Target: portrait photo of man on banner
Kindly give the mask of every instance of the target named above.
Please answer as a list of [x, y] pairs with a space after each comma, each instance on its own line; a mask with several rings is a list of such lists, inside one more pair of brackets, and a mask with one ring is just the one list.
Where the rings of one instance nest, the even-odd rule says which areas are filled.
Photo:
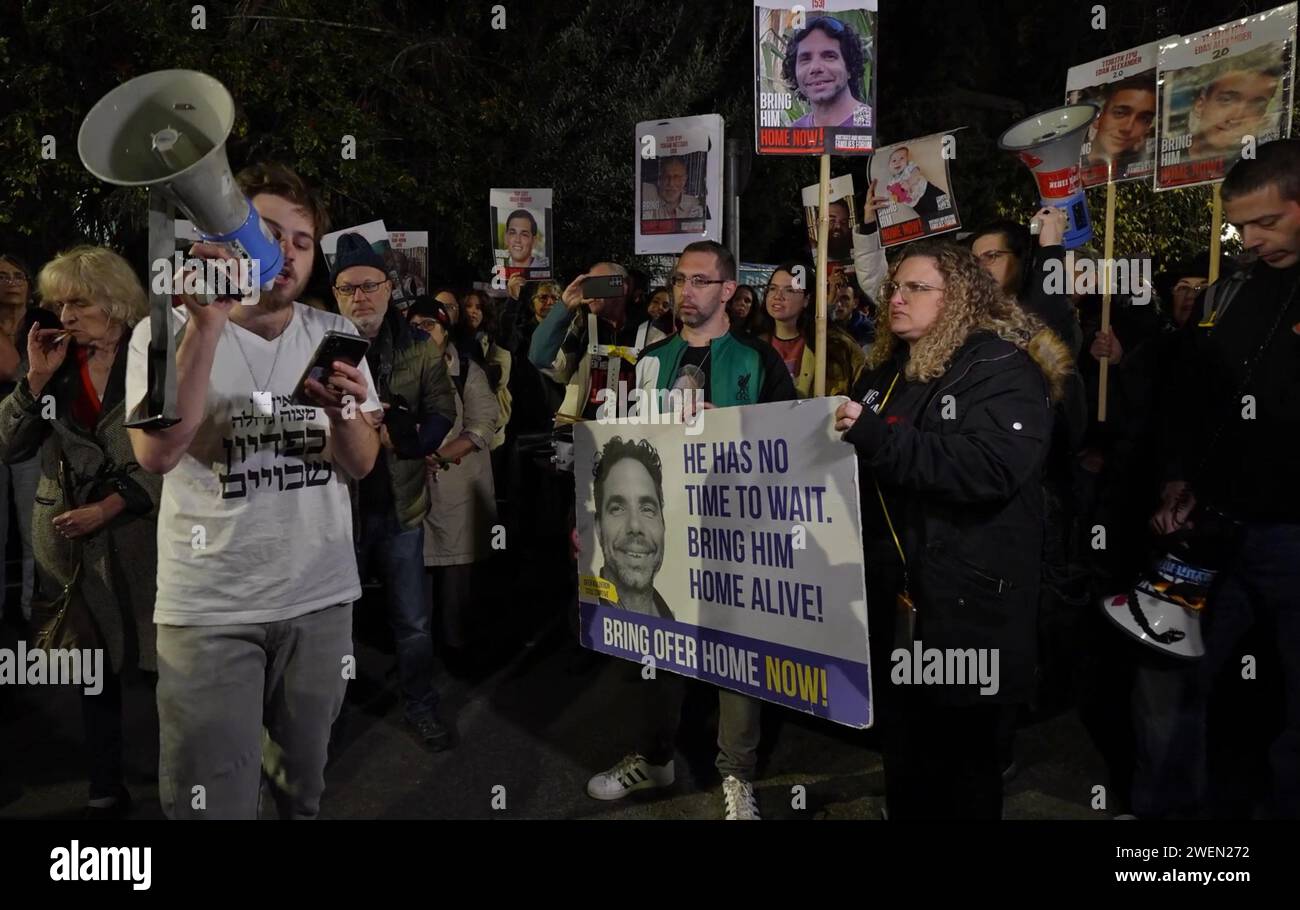
[[861, 564], [861, 524], [856, 457], [830, 430], [837, 398], [697, 410], [683, 425], [683, 389], [676, 388], [648, 401], [649, 391], [628, 390], [627, 418], [606, 415], [574, 426], [581, 643], [587, 648], [639, 662], [652, 655], [658, 672], [677, 673], [850, 726], [868, 726], [872, 722], [865, 585]]
[[877, 0], [824, 0], [808, 12], [801, 6], [775, 7], [771, 0], [755, 0], [755, 114], [756, 148], [760, 154], [866, 154], [872, 150], [878, 118], [875, 109]]
[[[854, 200], [854, 188], [852, 175], [843, 175], [832, 179], [830, 186], [828, 209], [828, 258], [830, 262], [842, 264], [851, 262], [853, 253], [852, 238], [857, 222]], [[819, 212], [818, 208], [819, 184], [802, 187], [801, 195], [809, 241], [809, 250], [815, 257], [818, 241]]]
[[636, 129], [636, 189], [635, 250], [637, 254], [675, 253], [694, 240], [706, 239], [719, 240], [721, 235], [721, 194], [724, 123], [718, 114], [638, 123]]
[[528, 280], [552, 278], [551, 265], [553, 258], [553, 218], [551, 189], [504, 189], [492, 188], [490, 192], [489, 222], [492, 228], [492, 246], [494, 253], [494, 264], [505, 279], [521, 274]]
[[1099, 114], [1090, 127], [1081, 154], [1081, 178], [1085, 187], [1151, 177], [1155, 167], [1156, 147], [1155, 119], [1157, 104], [1157, 86], [1156, 63], [1159, 45], [1152, 43], [1073, 67], [1067, 73], [1066, 104], [1090, 103], [1099, 108]]
[[873, 155], [869, 166], [870, 192], [876, 203], [876, 214], [882, 246], [889, 247], [934, 234], [957, 230], [961, 226], [952, 189], [947, 158], [944, 153], [945, 141], [953, 139], [951, 134], [935, 134], [879, 148]]
[[1232, 164], [1264, 143], [1290, 136], [1297, 7], [1294, 3], [1193, 35], [1164, 41], [1159, 47], [1158, 102], [1159, 161], [1156, 170], [1156, 189], [1167, 189], [1221, 181]]

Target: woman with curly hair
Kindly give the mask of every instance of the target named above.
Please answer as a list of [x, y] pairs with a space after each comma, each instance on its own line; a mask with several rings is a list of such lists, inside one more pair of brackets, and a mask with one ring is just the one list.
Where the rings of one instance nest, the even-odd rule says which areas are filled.
[[[890, 680], [873, 686], [884, 738], [888, 812], [891, 818], [1000, 818], [1003, 796], [997, 729], [1006, 704], [1025, 703], [1032, 693], [1036, 658], [1036, 617], [1043, 532], [1043, 497], [1040, 478], [1052, 431], [1052, 399], [1059, 396], [1073, 360], [1062, 342], [1006, 294], [969, 251], [950, 243], [925, 240], [909, 245], [882, 290], [878, 331], [852, 399], [836, 411], [836, 427], [857, 450], [863, 475], [863, 515], [873, 666]], [[944, 655], [944, 684], [920, 686], [922, 649]]]

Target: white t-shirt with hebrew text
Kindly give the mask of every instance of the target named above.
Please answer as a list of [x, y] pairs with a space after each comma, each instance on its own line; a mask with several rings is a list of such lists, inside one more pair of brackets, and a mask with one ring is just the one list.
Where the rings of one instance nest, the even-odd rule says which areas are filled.
[[[173, 470], [164, 476], [159, 510], [156, 624], [186, 626], [261, 623], [287, 620], [336, 604], [358, 600], [361, 592], [353, 544], [351, 506], [346, 476], [333, 465], [329, 421], [322, 409], [292, 405], [289, 397], [327, 330], [357, 333], [344, 317], [294, 303], [292, 318], [280, 336], [269, 341], [228, 321], [215, 352], [204, 419], [190, 447]], [[136, 325], [131, 341], [126, 386], [127, 419], [146, 396], [149, 318]], [[362, 364], [369, 391], [361, 412], [381, 409], [370, 371]], [[175, 331], [188, 319], [188, 311], [181, 306], [171, 311]]]

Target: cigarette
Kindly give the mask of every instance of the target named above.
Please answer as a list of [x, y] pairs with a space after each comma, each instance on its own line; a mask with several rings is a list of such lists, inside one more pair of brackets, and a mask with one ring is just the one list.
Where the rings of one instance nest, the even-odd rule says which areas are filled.
[[73, 333], [69, 332], [63, 332], [54, 337], [50, 340], [53, 344], [57, 344], [67, 339]]

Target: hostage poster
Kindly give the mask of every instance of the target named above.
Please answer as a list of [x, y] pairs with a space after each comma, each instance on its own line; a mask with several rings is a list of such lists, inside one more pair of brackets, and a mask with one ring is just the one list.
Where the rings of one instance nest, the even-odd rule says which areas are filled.
[[[693, 424], [635, 422], [642, 418], [605, 417], [575, 425], [576, 516], [581, 548], [578, 565], [582, 644], [601, 652], [644, 663], [651, 656], [658, 672], [674, 672], [858, 728], [873, 723], [856, 454], [833, 430], [833, 413], [843, 399], [827, 398], [706, 410]], [[632, 408], [609, 408], [613, 413], [672, 416], [672, 403], [632, 400]]]
[[838, 155], [869, 154], [873, 149], [878, 117], [876, 108], [877, 0], [817, 0], [809, 11], [801, 4], [780, 5], [773, 0], [755, 0], [754, 21], [755, 63], [755, 147], [759, 154]]
[[636, 191], [635, 250], [637, 254], [677, 253], [692, 241], [707, 239], [720, 242], [724, 122], [718, 114], [638, 123], [635, 132], [637, 172]]
[[1160, 43], [1158, 69], [1158, 122], [1159, 154], [1155, 182], [1158, 191], [1221, 181], [1232, 164], [1255, 146], [1290, 135], [1297, 5], [1292, 4], [1247, 17], [1202, 32]]
[[961, 227], [951, 181], [945, 145], [953, 140], [953, 134], [936, 134], [882, 147], [872, 157], [869, 168], [870, 190], [877, 201], [876, 215], [882, 246], [887, 248], [935, 234], [957, 230]]
[[1150, 43], [1073, 67], [1067, 73], [1065, 104], [1091, 103], [1099, 108], [1099, 116], [1093, 121], [1081, 152], [1081, 181], [1086, 188], [1108, 183], [1150, 178], [1154, 172], [1156, 152], [1157, 62], [1158, 44]]
[[492, 188], [490, 192], [489, 222], [491, 227], [494, 256], [494, 274], [506, 280], [520, 273], [528, 280], [551, 279], [554, 250], [552, 189], [504, 189]]

